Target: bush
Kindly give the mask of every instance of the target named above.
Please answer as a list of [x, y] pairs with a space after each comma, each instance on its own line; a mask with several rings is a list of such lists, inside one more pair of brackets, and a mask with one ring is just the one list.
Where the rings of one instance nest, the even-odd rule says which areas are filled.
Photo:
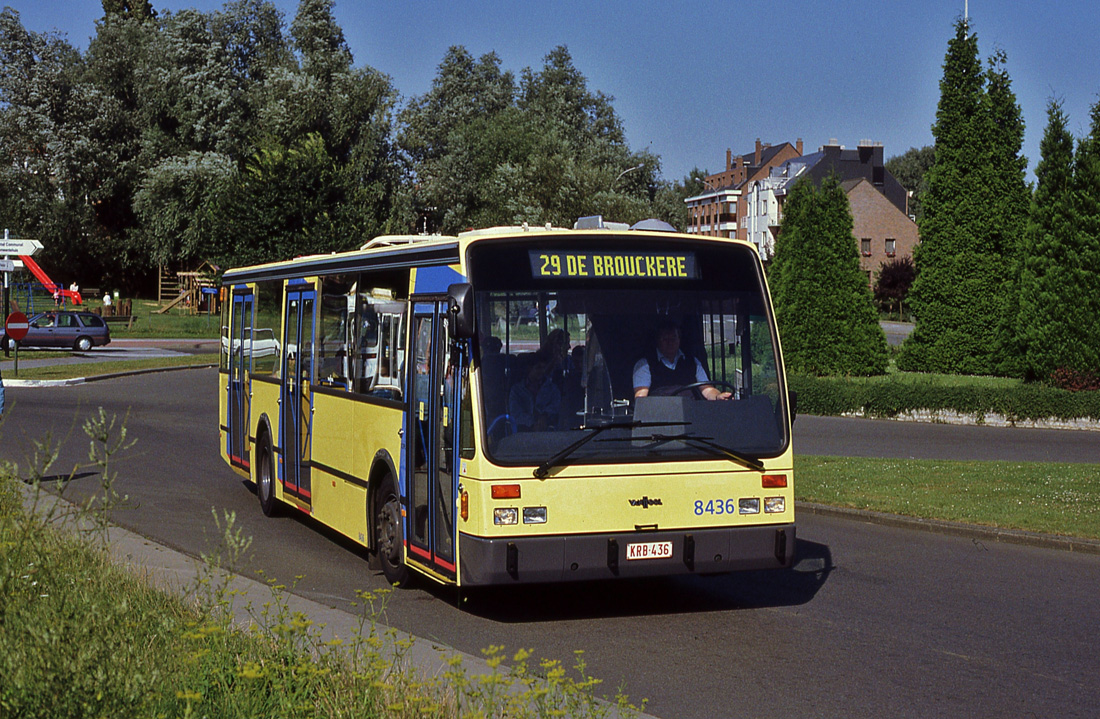
[[1073, 391], [1045, 385], [1024, 384], [1001, 388], [977, 386], [947, 386], [924, 382], [864, 382], [847, 378], [829, 377], [825, 378], [791, 374], [788, 386], [797, 393], [799, 411], [806, 414], [836, 416], [848, 413], [879, 417], [894, 417], [910, 411], [951, 411], [983, 417], [989, 414], [1000, 414], [1012, 421], [1041, 420], [1051, 418], [1062, 420], [1083, 419], [1100, 419], [1100, 391]]
[[1063, 367], [1055, 370], [1051, 373], [1050, 382], [1054, 387], [1073, 392], [1100, 390], [1100, 372], [1094, 371], [1078, 371]]

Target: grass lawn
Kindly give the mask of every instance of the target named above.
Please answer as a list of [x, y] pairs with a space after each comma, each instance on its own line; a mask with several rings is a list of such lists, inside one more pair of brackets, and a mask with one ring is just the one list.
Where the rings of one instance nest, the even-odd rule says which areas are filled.
[[795, 491], [797, 500], [925, 518], [965, 522], [974, 524], [1096, 539], [1100, 539], [1100, 465], [1042, 463], [955, 461], [795, 456]]
[[219, 359], [217, 354], [212, 353], [132, 360], [125, 360], [44, 366], [31, 368], [21, 367], [17, 377], [8, 365], [4, 369], [4, 379], [37, 380], [58, 380], [164, 367], [179, 367], [217, 364]]
[[895, 360], [891, 360], [885, 374], [880, 376], [860, 377], [853, 376], [849, 378], [851, 382], [864, 385], [887, 384], [893, 384], [946, 387], [959, 387], [963, 386], [987, 388], [1008, 388], [1020, 385], [1024, 382], [1017, 378], [926, 373], [901, 371], [897, 369]]

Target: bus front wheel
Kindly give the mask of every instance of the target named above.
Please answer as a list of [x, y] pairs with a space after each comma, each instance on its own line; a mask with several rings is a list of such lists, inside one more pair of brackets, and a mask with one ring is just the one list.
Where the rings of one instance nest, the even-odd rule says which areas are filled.
[[387, 475], [381, 480], [375, 502], [375, 517], [376, 549], [382, 568], [383, 574], [392, 585], [405, 585], [409, 577], [408, 570], [403, 560], [403, 532], [400, 501], [392, 475]]

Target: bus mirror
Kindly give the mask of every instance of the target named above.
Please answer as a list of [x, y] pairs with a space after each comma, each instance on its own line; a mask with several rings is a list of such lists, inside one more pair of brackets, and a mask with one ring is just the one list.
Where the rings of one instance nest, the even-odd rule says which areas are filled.
[[788, 407], [792, 425], [797, 417], [797, 392], [793, 390], [788, 390]]
[[448, 286], [449, 308], [451, 316], [451, 335], [457, 339], [471, 338], [475, 335], [474, 322], [473, 293], [470, 283], [459, 283]]

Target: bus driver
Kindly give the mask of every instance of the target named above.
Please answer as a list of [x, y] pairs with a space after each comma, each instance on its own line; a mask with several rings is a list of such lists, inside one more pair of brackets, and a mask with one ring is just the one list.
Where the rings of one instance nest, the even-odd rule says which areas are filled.
[[[634, 398], [673, 394], [679, 388], [698, 383], [707, 383], [709, 379], [704, 368], [697, 358], [688, 358], [680, 349], [681, 336], [679, 326], [666, 320], [658, 328], [656, 338], [656, 351], [651, 355], [645, 356], [636, 363], [633, 373]], [[722, 392], [712, 385], [705, 384], [698, 388], [703, 397], [709, 400], [727, 400], [732, 396], [732, 392]]]

